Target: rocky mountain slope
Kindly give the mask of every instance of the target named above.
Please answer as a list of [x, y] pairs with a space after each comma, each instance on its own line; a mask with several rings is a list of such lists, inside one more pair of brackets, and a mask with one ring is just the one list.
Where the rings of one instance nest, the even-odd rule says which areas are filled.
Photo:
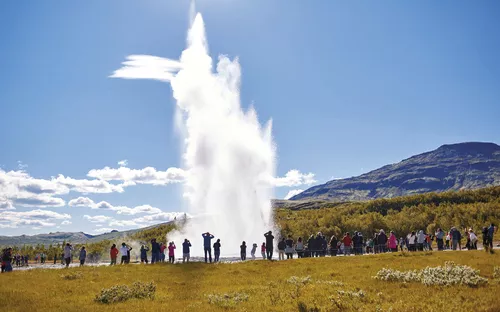
[[291, 198], [291, 200], [317, 200], [342, 201], [357, 201], [384, 198], [431, 192], [438, 192], [467, 189], [474, 189], [500, 185], [500, 146], [493, 143], [470, 142], [456, 144], [444, 145], [435, 150], [414, 156], [395, 164], [388, 165], [359, 176], [350, 178], [330, 181], [324, 184], [313, 187]]

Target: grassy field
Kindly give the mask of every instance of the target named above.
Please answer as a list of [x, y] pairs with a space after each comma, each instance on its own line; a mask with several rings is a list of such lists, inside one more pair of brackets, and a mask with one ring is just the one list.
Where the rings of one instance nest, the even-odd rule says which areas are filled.
[[[483, 251], [434, 252], [407, 254], [396, 253], [379, 255], [305, 259], [289, 261], [250, 261], [240, 263], [209, 265], [202, 263], [193, 263], [182, 265], [138, 265], [74, 268], [58, 270], [42, 270], [20, 271], [0, 275], [0, 307], [8, 307], [8, 311], [147, 311], [218, 311], [226, 309], [239, 311], [500, 311], [500, 282], [494, 277], [494, 266], [500, 266], [500, 253], [490, 254]], [[481, 277], [489, 278], [488, 285], [476, 288], [464, 286], [426, 286], [420, 283], [406, 283], [381, 281], [371, 278], [383, 267], [401, 270], [420, 269], [427, 267], [443, 265], [446, 260], [480, 269]], [[96, 303], [94, 299], [101, 289], [119, 285], [130, 285], [136, 281], [156, 283], [155, 299], [133, 299], [123, 302], [108, 304]], [[234, 293], [241, 301], [230, 299]], [[295, 281], [289, 279], [293, 276], [299, 277]]]

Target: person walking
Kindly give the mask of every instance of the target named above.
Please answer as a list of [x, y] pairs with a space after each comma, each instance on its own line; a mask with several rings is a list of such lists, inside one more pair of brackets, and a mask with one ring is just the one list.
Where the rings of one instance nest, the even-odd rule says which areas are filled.
[[264, 234], [264, 235], [266, 239], [266, 255], [268, 260], [272, 260], [274, 244], [274, 236], [272, 235], [272, 231], [269, 231]]
[[189, 264], [190, 256], [190, 250], [191, 244], [189, 240], [187, 239], [185, 239], [182, 245], [183, 249], [183, 263], [185, 263], [187, 261]]
[[242, 245], [240, 245], [240, 256], [242, 261], [246, 260], [246, 256], [247, 246], [245, 240], [244, 242], [243, 240]]
[[[211, 239], [215, 238], [214, 237], [213, 235], [208, 232], [204, 233], [203, 232], [202, 236], [204, 240], [204, 247], [205, 263], [207, 263], [208, 259], [212, 264], [211, 245]], [[208, 254], [208, 258], [207, 260], [207, 256]]]
[[221, 246], [220, 239], [216, 239], [218, 240], [213, 244], [214, 252], [214, 262], [219, 262], [220, 260], [220, 248]]

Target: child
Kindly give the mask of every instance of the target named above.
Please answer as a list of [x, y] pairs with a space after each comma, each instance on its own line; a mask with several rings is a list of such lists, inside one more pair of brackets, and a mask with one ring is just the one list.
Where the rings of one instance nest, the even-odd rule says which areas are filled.
[[246, 260], [246, 253], [247, 247], [245, 241], [243, 241], [241, 246], [240, 247], [240, 251], [241, 259], [242, 261]]
[[257, 259], [256, 258], [255, 256], [256, 250], [258, 246], [256, 243], [253, 243], [253, 245], [251, 251], [251, 255], [253, 260]]
[[174, 251], [176, 248], [175, 244], [174, 242], [170, 242], [168, 247], [169, 253], [169, 263], [174, 263], [175, 256]]
[[266, 260], [266, 246], [264, 241], [261, 246], [261, 254], [263, 258], [263, 260]]

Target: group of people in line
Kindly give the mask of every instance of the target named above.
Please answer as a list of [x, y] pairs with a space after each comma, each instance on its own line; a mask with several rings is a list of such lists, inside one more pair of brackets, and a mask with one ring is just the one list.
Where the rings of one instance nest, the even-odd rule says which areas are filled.
[[[334, 234], [329, 240], [320, 232], [309, 237], [306, 242], [301, 236], [295, 242], [291, 235], [281, 238], [277, 244], [278, 260], [292, 259], [296, 253], [298, 258], [311, 257], [335, 256], [342, 254], [347, 256], [352, 254], [356, 255], [403, 251], [418, 251], [433, 250], [433, 242], [436, 241], [438, 250], [462, 250], [462, 239], [466, 238], [465, 248], [469, 250], [477, 249], [479, 238], [472, 228], [465, 229], [462, 234], [457, 228], [453, 227], [446, 233], [440, 227], [432, 234], [422, 231], [413, 231], [404, 237], [397, 238], [396, 234], [391, 230], [388, 236], [382, 228], [371, 237], [365, 240], [361, 232], [355, 231], [352, 236], [349, 232], [345, 233], [342, 238], [337, 238]], [[165, 250], [168, 249], [169, 263], [174, 263], [176, 246], [172, 240], [167, 246], [152, 239], [150, 247], [143, 243], [140, 249], [140, 261], [145, 264], [152, 263], [165, 262]], [[201, 234], [203, 239], [204, 259], [206, 263], [219, 262], [221, 245], [220, 238], [212, 244], [214, 237], [209, 231]], [[28, 256], [12, 255], [12, 248], [7, 248], [2, 251], [1, 260], [1, 267], [2, 273], [12, 271], [12, 262], [15, 261], [17, 267], [28, 263]], [[119, 250], [114, 243], [110, 250], [111, 265], [116, 265], [118, 256], [121, 255], [121, 265], [130, 263], [131, 246], [123, 242]], [[260, 245], [262, 259], [273, 260], [275, 237], [271, 230], [264, 234], [265, 241]], [[499, 229], [492, 223], [489, 227], [485, 227], [481, 230], [483, 249], [493, 250], [493, 236]], [[73, 247], [69, 242], [64, 247], [61, 257], [62, 262], [67, 268], [72, 261]], [[190, 262], [190, 250], [192, 246], [189, 240], [185, 239], [182, 245], [182, 263]], [[87, 252], [84, 245], [79, 251], [80, 266], [84, 266], [87, 256]], [[240, 246], [240, 257], [242, 261], [247, 259], [247, 245], [244, 240]], [[256, 259], [258, 244], [253, 242], [250, 252], [251, 258]], [[148, 251], [151, 251], [151, 263], [148, 259]], [[41, 255], [40, 258], [43, 264], [46, 258]], [[212, 247], [215, 255], [212, 260]], [[55, 265], [57, 257], [53, 257]]]

